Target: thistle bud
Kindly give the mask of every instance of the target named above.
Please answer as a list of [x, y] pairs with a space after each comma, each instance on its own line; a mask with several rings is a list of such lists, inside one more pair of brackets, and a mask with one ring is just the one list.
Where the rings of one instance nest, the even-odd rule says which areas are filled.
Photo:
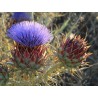
[[82, 37], [75, 35], [77, 36], [75, 36], [72, 38], [68, 38], [63, 40], [60, 47], [59, 53], [59, 57], [63, 63], [67, 66], [72, 68], [77, 67], [82, 64], [87, 64], [85, 62], [88, 56], [92, 54], [91, 53], [87, 53], [87, 51], [90, 46], [88, 46], [88, 43], [84, 40], [86, 39], [80, 38]]

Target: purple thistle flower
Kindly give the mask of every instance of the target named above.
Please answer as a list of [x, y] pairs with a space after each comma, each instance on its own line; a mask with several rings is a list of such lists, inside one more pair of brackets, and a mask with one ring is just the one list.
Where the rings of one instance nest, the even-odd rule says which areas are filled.
[[43, 25], [40, 24], [36, 22], [23, 21], [25, 22], [16, 23], [18, 24], [13, 24], [11, 28], [7, 30], [8, 34], [7, 35], [12, 39], [18, 43], [22, 45], [29, 46], [27, 47], [32, 47], [40, 45], [45, 44], [50, 41], [51, 41], [53, 37], [49, 30]]
[[16, 22], [25, 21], [31, 21], [32, 19], [32, 12], [14, 12], [12, 16], [12, 20], [13, 18]]

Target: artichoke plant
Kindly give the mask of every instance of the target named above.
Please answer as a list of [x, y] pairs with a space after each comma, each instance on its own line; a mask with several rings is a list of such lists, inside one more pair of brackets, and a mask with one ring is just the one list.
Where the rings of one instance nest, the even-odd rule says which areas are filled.
[[16, 23], [18, 22], [25, 21], [32, 21], [33, 16], [32, 18], [32, 12], [14, 12], [12, 16], [12, 17], [13, 22], [17, 22]]

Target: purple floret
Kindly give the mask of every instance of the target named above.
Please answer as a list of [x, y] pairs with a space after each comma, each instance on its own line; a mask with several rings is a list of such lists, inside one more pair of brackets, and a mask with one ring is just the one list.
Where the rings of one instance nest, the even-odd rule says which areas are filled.
[[40, 24], [36, 22], [23, 21], [25, 22], [22, 22], [12, 25], [12, 27], [6, 31], [8, 32], [7, 35], [12, 39], [18, 43], [19, 43], [26, 46], [31, 47], [32, 47], [45, 44], [50, 41], [51, 41], [53, 37], [49, 30], [43, 25]]
[[32, 12], [14, 12], [12, 16], [12, 20], [13, 18], [16, 22], [25, 21], [31, 21], [32, 19]]

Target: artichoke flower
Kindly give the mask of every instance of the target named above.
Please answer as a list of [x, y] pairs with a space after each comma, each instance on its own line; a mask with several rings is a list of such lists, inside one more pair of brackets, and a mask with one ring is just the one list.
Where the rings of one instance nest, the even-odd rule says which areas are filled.
[[17, 66], [18, 67], [24, 69], [36, 69], [40, 68], [41, 65], [44, 65], [45, 59], [46, 61], [47, 54], [47, 50], [48, 46], [45, 44], [51, 41], [53, 37], [49, 30], [43, 25], [40, 24], [36, 22], [24, 21], [23, 22], [17, 23], [12, 25], [7, 31], [8, 32], [7, 34], [10, 38], [14, 40], [16, 44], [15, 45], [14, 49], [12, 49], [12, 52], [13, 60]]
[[32, 12], [14, 12], [12, 16], [12, 20], [15, 22], [28, 21], [32, 21]]
[[13, 24], [18, 23], [24, 21], [32, 21], [33, 19], [32, 12], [16, 12], [12, 13], [12, 16], [11, 16], [9, 21], [6, 25], [7, 29], [11, 27]]

